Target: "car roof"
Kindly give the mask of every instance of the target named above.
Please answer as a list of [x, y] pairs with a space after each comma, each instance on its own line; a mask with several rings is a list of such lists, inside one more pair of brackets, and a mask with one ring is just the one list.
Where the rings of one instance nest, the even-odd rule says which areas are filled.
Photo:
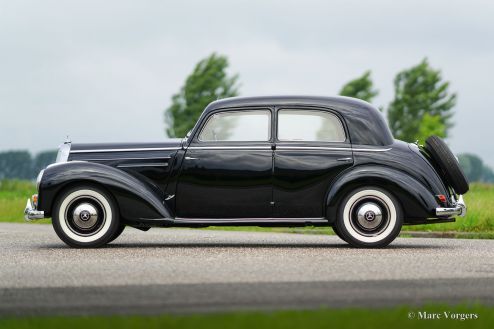
[[295, 96], [267, 96], [245, 97], [235, 97], [218, 100], [211, 103], [204, 110], [198, 122], [205, 119], [212, 112], [220, 109], [225, 111], [238, 109], [239, 107], [262, 106], [300, 106], [328, 108], [333, 110], [340, 114], [344, 119], [347, 125], [352, 143], [366, 145], [389, 145], [393, 143], [394, 139], [385, 120], [381, 112], [372, 105], [367, 102], [354, 98], [339, 96], [328, 97], [326, 96]]
[[204, 112], [209, 112], [221, 108], [233, 108], [245, 106], [259, 106], [266, 105], [264, 106], [289, 105], [308, 105], [328, 107], [345, 105], [357, 108], [361, 108], [374, 107], [367, 102], [354, 98], [342, 96], [315, 96], [293, 95], [286, 96], [280, 95], [278, 96], [264, 96], [242, 97], [234, 97], [217, 100], [209, 104], [206, 108]]

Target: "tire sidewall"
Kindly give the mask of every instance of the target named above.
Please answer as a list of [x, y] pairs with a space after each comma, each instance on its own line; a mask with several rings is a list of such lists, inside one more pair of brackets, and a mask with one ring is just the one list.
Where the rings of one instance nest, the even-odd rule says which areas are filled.
[[457, 194], [465, 194], [469, 189], [468, 181], [457, 159], [444, 141], [439, 136], [430, 136], [426, 141], [426, 145], [425, 147], [438, 167], [442, 175], [455, 191]]
[[[339, 207], [337, 220], [335, 225], [338, 232], [342, 235], [343, 239], [351, 245], [355, 247], [374, 248], [385, 247], [397, 237], [401, 230], [403, 223], [403, 219], [401, 207], [396, 198], [390, 193], [380, 188], [372, 186], [366, 186], [354, 190], [347, 194], [342, 201]], [[389, 212], [389, 223], [387, 228], [377, 236], [373, 237], [368, 237], [360, 234], [354, 229], [350, 223], [350, 209], [354, 202], [367, 195], [374, 197], [378, 197], [381, 201], [385, 202]]]
[[[61, 192], [54, 205], [52, 215], [52, 224], [56, 233], [63, 242], [72, 247], [83, 248], [90, 248], [99, 247], [109, 242], [112, 237], [114, 237], [120, 226], [119, 215], [118, 209], [111, 194], [96, 186], [90, 185], [78, 185], [67, 189]], [[103, 205], [105, 212], [105, 222], [100, 230], [93, 235], [87, 236], [81, 236], [76, 234], [69, 228], [65, 218], [65, 210], [71, 200], [84, 195], [87, 195], [97, 199]]]

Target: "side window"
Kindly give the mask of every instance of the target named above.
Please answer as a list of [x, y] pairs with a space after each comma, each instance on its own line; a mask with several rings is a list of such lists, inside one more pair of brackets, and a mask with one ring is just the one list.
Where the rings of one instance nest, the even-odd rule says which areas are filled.
[[270, 141], [271, 119], [271, 112], [268, 110], [244, 110], [242, 111], [227, 111], [214, 114], [208, 120], [198, 136], [200, 141]]
[[327, 111], [283, 109], [278, 111], [278, 139], [282, 141], [308, 141], [331, 142], [344, 142], [346, 139], [345, 131], [339, 118], [335, 115]]

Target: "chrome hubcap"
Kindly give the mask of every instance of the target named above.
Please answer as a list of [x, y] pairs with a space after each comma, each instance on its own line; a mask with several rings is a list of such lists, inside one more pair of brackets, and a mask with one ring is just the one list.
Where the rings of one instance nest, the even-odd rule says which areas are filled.
[[364, 236], [374, 236], [378, 235], [386, 229], [389, 223], [390, 210], [386, 203], [379, 197], [368, 195], [369, 196], [364, 196], [354, 201], [350, 209], [349, 218], [350, 216], [350, 224], [355, 231]]
[[65, 211], [65, 221], [70, 230], [74, 233], [81, 236], [90, 236], [96, 234], [103, 227], [106, 220], [106, 212], [101, 202], [97, 199], [91, 196], [80, 196], [71, 201], [68, 205]]
[[368, 202], [361, 205], [357, 210], [357, 220], [360, 225], [365, 229], [372, 230], [379, 226], [381, 224], [383, 217], [381, 208], [375, 203], [371, 202]]
[[88, 229], [92, 227], [97, 223], [98, 217], [98, 212], [96, 208], [92, 205], [88, 203], [82, 203], [74, 209], [73, 216], [73, 220], [75, 225], [82, 229]]

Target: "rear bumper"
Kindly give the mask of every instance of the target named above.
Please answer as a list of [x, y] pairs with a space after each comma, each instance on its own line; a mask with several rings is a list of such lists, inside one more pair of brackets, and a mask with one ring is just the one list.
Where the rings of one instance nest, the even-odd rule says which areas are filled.
[[462, 196], [461, 194], [456, 202], [454, 207], [448, 208], [436, 208], [436, 216], [439, 217], [453, 217], [458, 216], [462, 217], [466, 215], [467, 208]]
[[44, 218], [44, 211], [37, 210], [35, 204], [34, 206], [30, 199], [28, 199], [27, 202], [24, 212], [24, 216], [26, 221], [30, 221]]

